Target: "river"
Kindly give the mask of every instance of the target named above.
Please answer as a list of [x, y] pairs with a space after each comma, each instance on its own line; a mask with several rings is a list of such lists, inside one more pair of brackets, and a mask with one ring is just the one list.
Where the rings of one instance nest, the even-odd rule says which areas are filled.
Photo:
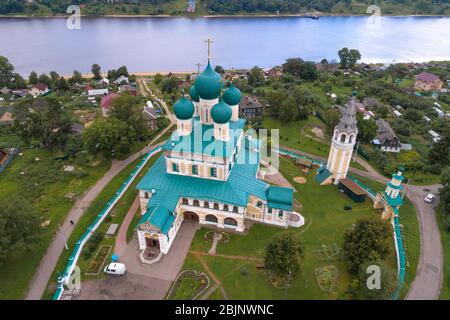
[[207, 51], [204, 39], [213, 38], [212, 53], [213, 63], [229, 68], [269, 67], [280, 64], [288, 57], [301, 57], [306, 60], [319, 61], [324, 58], [330, 60], [337, 59], [337, 51], [343, 47], [356, 48], [361, 52], [363, 62], [420, 62], [434, 60], [450, 60], [450, 17], [322, 17], [318, 20], [297, 17], [223, 18], [159, 18], [155, 17], [141, 18], [95, 18], [81, 17], [81, 30], [71, 30], [66, 28], [66, 18], [0, 18], [0, 55], [5, 56], [14, 64], [17, 72], [26, 75], [31, 71], [46, 72], [54, 70], [61, 74], [69, 74], [76, 69], [82, 72], [89, 72], [92, 64], [97, 62], [105, 70], [125, 65], [133, 72], [170, 71], [190, 71], [196, 69], [196, 63], [205, 64]]

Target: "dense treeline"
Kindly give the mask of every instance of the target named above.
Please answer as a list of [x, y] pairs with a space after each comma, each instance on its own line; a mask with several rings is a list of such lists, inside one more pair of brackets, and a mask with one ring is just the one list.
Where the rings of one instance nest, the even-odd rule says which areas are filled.
[[[197, 3], [197, 14], [266, 14], [287, 13], [292, 14], [316, 10], [324, 13], [343, 14], [365, 14], [368, 6], [374, 4], [380, 6], [382, 14], [449, 14], [450, 8], [449, 0], [421, 0], [417, 1], [409, 0], [367, 0], [356, 3], [350, 0], [227, 0], [202, 0]], [[106, 14], [184, 14], [187, 7], [187, 0], [117, 0], [113, 2], [105, 0], [36, 0], [31, 3], [25, 0], [5, 0], [0, 2], [0, 14], [64, 14], [69, 5], [85, 5], [85, 14], [101, 15]]]

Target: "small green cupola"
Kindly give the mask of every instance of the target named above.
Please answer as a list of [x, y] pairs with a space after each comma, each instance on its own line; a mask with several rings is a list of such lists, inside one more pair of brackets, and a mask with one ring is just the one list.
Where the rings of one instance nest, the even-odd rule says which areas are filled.
[[197, 77], [195, 81], [195, 88], [200, 98], [207, 100], [211, 100], [216, 99], [220, 96], [221, 92], [221, 77], [218, 73], [214, 71], [209, 62], [204, 71], [199, 75]]
[[225, 91], [223, 95], [223, 99], [225, 103], [231, 106], [234, 106], [239, 104], [241, 100], [241, 93], [239, 89], [234, 86], [234, 84], [231, 84], [229, 88]]
[[177, 119], [182, 120], [186, 120], [191, 119], [195, 111], [195, 108], [193, 103], [189, 100], [184, 97], [182, 97], [174, 104], [173, 109]]
[[198, 102], [199, 102], [199, 96], [197, 91], [194, 85], [192, 87], [191, 85], [190, 92], [190, 96], [193, 101]]
[[211, 110], [211, 116], [214, 122], [218, 124], [224, 124], [229, 122], [231, 118], [232, 114], [232, 111], [229, 105], [224, 102], [222, 98], [221, 98], [219, 102], [220, 103], [215, 104]]

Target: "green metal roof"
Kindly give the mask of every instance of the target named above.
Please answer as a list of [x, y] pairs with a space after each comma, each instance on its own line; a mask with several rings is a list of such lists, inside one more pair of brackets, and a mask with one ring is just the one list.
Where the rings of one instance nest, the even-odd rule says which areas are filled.
[[245, 159], [256, 157], [256, 164], [237, 162], [234, 166], [227, 181], [212, 180], [195, 177], [172, 174], [167, 173], [164, 156], [159, 157], [143, 178], [137, 185], [137, 189], [149, 192], [155, 191], [148, 204], [148, 212], [143, 216], [139, 222], [141, 224], [149, 222], [159, 228], [163, 232], [168, 232], [173, 221], [171, 217], [180, 197], [186, 197], [213, 202], [215, 201], [240, 206], [246, 207], [250, 194], [268, 202], [268, 206], [274, 208], [291, 211], [292, 209], [293, 193], [292, 189], [270, 186], [266, 183], [256, 178], [257, 174], [259, 159], [258, 153], [252, 150], [242, 147], [240, 152], [251, 153]]
[[204, 71], [199, 75], [197, 77], [195, 81], [195, 88], [199, 96], [203, 99], [210, 100], [215, 99], [219, 97], [221, 92], [221, 75], [214, 71], [209, 62]]
[[269, 207], [281, 209], [286, 210], [292, 210], [293, 198], [293, 189], [276, 186], [270, 186], [267, 190], [267, 197], [268, 205]]
[[324, 166], [323, 165], [320, 169], [319, 167], [318, 173], [315, 177], [315, 180], [320, 184], [322, 184], [325, 180], [331, 176], [331, 172]]
[[394, 174], [393, 173], [392, 177], [397, 180], [403, 181], [405, 178], [405, 177], [400, 175]]
[[214, 137], [213, 125], [202, 125], [198, 117], [194, 117], [193, 122], [193, 131], [191, 135], [183, 136], [179, 136], [177, 131], [175, 131], [163, 147], [163, 150], [168, 151], [174, 150], [211, 156], [223, 157], [227, 159], [232, 155], [236, 147], [239, 136], [243, 133], [246, 121], [243, 119], [239, 119], [238, 121], [229, 123], [230, 137], [230, 141], [224, 141], [216, 140]]
[[232, 115], [232, 111], [229, 105], [226, 104], [223, 100], [224, 99], [220, 99], [220, 101], [218, 104], [214, 105], [212, 109], [211, 110], [211, 116], [215, 123], [222, 124], [224, 124], [230, 121]]
[[195, 111], [195, 108], [192, 102], [184, 97], [182, 97], [174, 104], [173, 109], [177, 119], [184, 120], [186, 120], [191, 119]]
[[223, 98], [225, 102], [226, 103], [231, 106], [234, 106], [239, 104], [241, 100], [241, 94], [240, 90], [235, 87], [234, 84], [231, 84], [229, 88], [223, 93]]

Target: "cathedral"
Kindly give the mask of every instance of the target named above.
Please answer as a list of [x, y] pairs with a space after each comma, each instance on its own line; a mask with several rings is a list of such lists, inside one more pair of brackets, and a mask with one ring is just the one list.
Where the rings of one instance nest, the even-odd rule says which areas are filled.
[[245, 119], [239, 118], [239, 104], [241, 100], [241, 92], [232, 84], [224, 91], [221, 75], [214, 71], [208, 56], [208, 63], [204, 71], [198, 75], [187, 97], [183, 96], [174, 104], [173, 109], [177, 119], [177, 129], [162, 148], [163, 153], [157, 160], [138, 184], [140, 199], [141, 218], [138, 224], [137, 231], [142, 262], [151, 263], [159, 260], [163, 255], [168, 253], [183, 221], [188, 221], [236, 232], [245, 232], [248, 221], [265, 223], [283, 227], [303, 225], [304, 219], [300, 214], [293, 211], [293, 189], [270, 185], [258, 178], [260, 167], [260, 141], [244, 133]]

